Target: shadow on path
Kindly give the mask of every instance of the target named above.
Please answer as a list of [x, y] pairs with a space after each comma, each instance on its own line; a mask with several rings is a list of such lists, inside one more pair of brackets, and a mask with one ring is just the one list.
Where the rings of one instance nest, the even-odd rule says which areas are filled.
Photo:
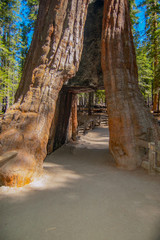
[[44, 163], [44, 174], [42, 178], [37, 180], [29, 185], [19, 189], [2, 187], [0, 191], [0, 240], [75, 240], [160, 240], [160, 176], [149, 176], [141, 169], [131, 172], [120, 170], [115, 168], [113, 159], [109, 152], [107, 140], [109, 139], [107, 127], [98, 127], [93, 132], [89, 132], [79, 140], [77, 144], [73, 143], [64, 146], [47, 157]]

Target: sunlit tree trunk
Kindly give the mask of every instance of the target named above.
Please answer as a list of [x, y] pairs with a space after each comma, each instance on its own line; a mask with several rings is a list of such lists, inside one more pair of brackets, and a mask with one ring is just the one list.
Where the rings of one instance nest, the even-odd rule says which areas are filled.
[[22, 186], [32, 181], [35, 173], [39, 173], [42, 168], [42, 163], [46, 155], [46, 149], [50, 128], [54, 115], [58, 94], [65, 81], [74, 76], [78, 69], [82, 51], [84, 26], [87, 12], [88, 0], [41, 0], [40, 3], [38, 17], [32, 42], [24, 67], [23, 76], [16, 94], [15, 103], [7, 112], [1, 125], [0, 146], [0, 154], [15, 150], [18, 155], [0, 168], [0, 176], [2, 184], [12, 186]]
[[132, 170], [141, 165], [142, 160], [145, 158], [146, 151], [143, 149], [139, 140], [154, 141], [158, 140], [158, 127], [155, 123], [149, 111], [146, 107], [142, 96], [138, 87], [138, 79], [136, 59], [131, 30], [128, 2], [127, 0], [105, 0], [104, 7], [103, 23], [102, 42], [102, 64], [107, 100], [109, 119], [110, 141], [110, 149], [116, 161], [118, 167], [124, 168]]

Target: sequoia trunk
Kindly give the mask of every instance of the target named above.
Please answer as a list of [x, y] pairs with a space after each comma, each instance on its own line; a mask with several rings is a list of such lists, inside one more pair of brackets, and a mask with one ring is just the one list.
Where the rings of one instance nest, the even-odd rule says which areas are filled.
[[116, 161], [118, 167], [129, 169], [135, 169], [138, 165], [139, 167], [146, 153], [142, 147], [139, 140], [154, 141], [158, 140], [158, 129], [149, 111], [146, 107], [142, 96], [138, 87], [138, 79], [136, 59], [131, 29], [128, 2], [127, 0], [105, 0], [104, 8], [103, 21], [102, 44], [102, 54], [101, 59], [108, 106], [110, 138], [110, 149]]
[[82, 51], [84, 26], [87, 12], [88, 0], [41, 0], [40, 3], [38, 17], [34, 34], [30, 49], [25, 64], [22, 79], [16, 94], [16, 103], [9, 109], [5, 115], [1, 126], [0, 145], [0, 154], [15, 150], [18, 154], [7, 163], [0, 168], [0, 176], [2, 184], [12, 186], [23, 186], [31, 181], [35, 173], [39, 173], [42, 168], [42, 163], [46, 155], [46, 149], [50, 128], [54, 115], [58, 94], [65, 81], [74, 76], [78, 69]]

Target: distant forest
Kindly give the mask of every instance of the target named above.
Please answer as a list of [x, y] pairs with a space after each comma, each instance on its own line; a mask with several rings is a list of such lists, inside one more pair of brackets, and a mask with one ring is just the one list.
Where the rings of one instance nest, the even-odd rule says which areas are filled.
[[[38, 11], [38, 0], [1, 0], [0, 3], [0, 56], [0, 113], [5, 112], [6, 108], [13, 104], [14, 100], [14, 96], [18, 85], [21, 78], [25, 59], [27, 53], [30, 45], [34, 29], [35, 22]], [[152, 105], [154, 111], [159, 111], [160, 85], [160, 19], [160, 0], [141, 0], [139, 5], [137, 6], [134, 0], [129, 0], [129, 4], [131, 19], [132, 29], [137, 58], [137, 62], [139, 78], [139, 85], [148, 106]], [[144, 24], [144, 31], [140, 31], [139, 25]], [[141, 18], [140, 12], [144, 12], [144, 19]]]

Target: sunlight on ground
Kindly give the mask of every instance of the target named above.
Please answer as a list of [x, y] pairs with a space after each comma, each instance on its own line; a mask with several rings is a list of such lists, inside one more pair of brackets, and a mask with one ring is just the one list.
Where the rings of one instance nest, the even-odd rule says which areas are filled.
[[[107, 149], [109, 145], [109, 130], [107, 126], [106, 126], [102, 128], [97, 127], [96, 129], [95, 129], [86, 133], [86, 134], [81, 136], [79, 141], [78, 142], [78, 148], [82, 148], [84, 147], [90, 149]], [[101, 130], [102, 131], [97, 131], [97, 129]]]
[[34, 191], [40, 191], [48, 189], [56, 189], [64, 187], [67, 187], [69, 183], [76, 181], [82, 178], [81, 176], [77, 174], [73, 171], [65, 169], [63, 166], [57, 164], [46, 162], [44, 162], [44, 166], [43, 164], [44, 170], [43, 175], [36, 179], [31, 183], [23, 187], [18, 188], [16, 187], [6, 187], [4, 186], [0, 187], [0, 199], [4, 197], [20, 197], [18, 196], [24, 197], [28, 195], [30, 193]]
[[[36, 179], [31, 183], [23, 187], [19, 188], [4, 187], [4, 186], [0, 187], [0, 199], [6, 197], [26, 197], [29, 193], [33, 193], [35, 191], [41, 191], [49, 189], [56, 189], [64, 187], [68, 187], [68, 184], [76, 181], [82, 178], [82, 176], [71, 170], [66, 169], [62, 166], [61, 165], [50, 162], [44, 162], [43, 166], [44, 170], [43, 175]], [[108, 127], [97, 127], [97, 128], [93, 130], [88, 132], [80, 138], [74, 146], [73, 154], [79, 149], [107, 149], [109, 144], [109, 134]]]

